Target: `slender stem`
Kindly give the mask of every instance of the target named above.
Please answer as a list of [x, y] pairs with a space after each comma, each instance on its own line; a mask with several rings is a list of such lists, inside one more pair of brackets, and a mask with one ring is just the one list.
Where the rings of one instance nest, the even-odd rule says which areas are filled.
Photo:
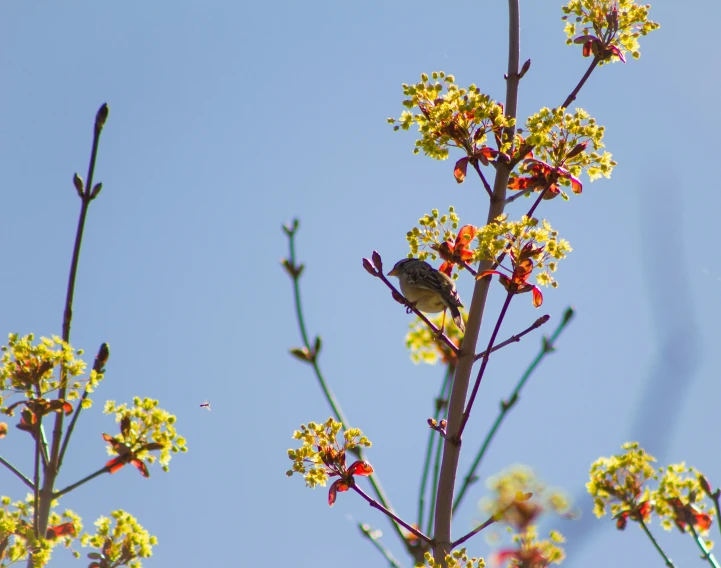
[[[429, 428], [428, 440], [419, 493], [418, 517], [417, 524], [419, 527], [423, 526], [426, 488], [430, 467], [433, 444], [434, 439], [436, 439], [436, 433], [433, 429]], [[438, 423], [442, 409], [447, 406], [447, 392], [452, 372], [452, 368], [447, 365], [446, 370], [440, 391], [436, 399], [436, 405], [434, 419]], [[429, 520], [432, 519], [433, 514], [432, 509], [429, 515]]]
[[386, 560], [392, 568], [402, 568], [398, 561], [394, 558], [392, 554], [379, 540], [370, 526], [364, 523], [359, 523], [358, 527], [365, 537], [370, 541]]
[[63, 495], [68, 493], [87, 482], [98, 476], [110, 471], [109, 466], [105, 466], [75, 483], [68, 486], [63, 489], [58, 491], [53, 494], [53, 499], [56, 499]]
[[[48, 447], [43, 426], [42, 425], [42, 416], [38, 416], [38, 426], [35, 441], [36, 446], [35, 449], [36, 453], [41, 450], [41, 454], [43, 466], [47, 466], [48, 460]], [[38, 382], [34, 384], [35, 390], [35, 398], [39, 400], [44, 398], [44, 394], [49, 394], [41, 391], [40, 383]], [[35, 502], [35, 506], [37, 507], [37, 502]]]
[[455, 548], [469, 539], [492, 524], [496, 522], [495, 517], [491, 516], [489, 519], [462, 537], [455, 541], [451, 544], [451, 548]]
[[541, 202], [548, 191], [551, 185], [548, 185], [540, 192], [538, 197], [526, 215], [526, 217], [532, 217], [534, 212]]
[[[329, 387], [319, 367], [317, 352], [310, 361], [317, 380], [325, 397], [331, 408], [336, 420], [342, 423], [346, 430], [351, 428], [350, 424], [338, 402]], [[304, 345], [309, 351], [313, 350], [307, 331], [301, 299], [300, 286], [300, 271], [290, 275], [292, 276], [296, 313], [300, 332]], [[392, 508], [376, 474], [372, 474], [369, 478], [371, 484], [377, 497], [386, 508]], [[296, 267], [295, 235], [298, 226], [296, 222], [291, 230], [286, 228], [286, 232], [289, 242], [289, 263], [291, 267]], [[358, 458], [365, 461], [364, 450], [358, 445], [354, 450]], [[400, 538], [405, 542], [405, 536], [398, 525], [393, 524], [394, 529]]]
[[487, 192], [489, 197], [492, 198], [493, 196], [492, 189], [490, 185], [483, 174], [478, 162], [478, 159], [471, 159], [471, 162], [479, 176], [481, 180], [483, 185]]
[[[69, 274], [64, 312], [63, 314], [62, 337], [64, 341], [69, 343], [70, 337], [73, 304], [76, 280], [83, 235], [89, 205], [93, 198], [93, 180], [97, 156], [100, 135], [108, 115], [108, 106], [104, 103], [96, 113], [92, 146], [85, 189], [81, 197], [81, 204]], [[39, 534], [44, 535], [47, 528], [55, 481], [59, 471], [59, 460], [60, 446], [62, 438], [64, 413], [59, 411], [56, 415], [52, 437], [50, 454], [43, 481], [43, 485], [40, 493]], [[60, 375], [59, 399], [65, 399], [67, 390], [67, 367], [62, 365]], [[33, 561], [31, 555], [29, 562]]]
[[453, 512], [457, 509], [471, 484], [476, 481], [476, 472], [490, 444], [506, 415], [518, 400], [520, 391], [536, 368], [549, 353], [553, 352], [555, 341], [574, 315], [574, 311], [571, 307], [567, 308], [561, 321], [549, 339], [544, 338], [540, 352], [533, 361], [522, 376], [507, 400], [503, 401], [500, 406], [500, 412], [482, 444], [466, 476], [453, 504]]
[[391, 511], [370, 497], [362, 489], [361, 490], [355, 482], [351, 487], [368, 502], [371, 507], [375, 508], [384, 513], [395, 521], [396, 524], [400, 525], [420, 539], [432, 545], [432, 540], [417, 529], [401, 519]]
[[721, 568], [718, 563], [714, 556], [710, 551], [696, 529], [692, 524], [689, 524], [689, 527], [692, 534], [697, 545], [701, 551], [704, 559], [714, 568]]
[[465, 262], [466, 261], [461, 260], [458, 264], [462, 265], [471, 274], [475, 277], [477, 275], [477, 271]]
[[[436, 543], [433, 549], [434, 561], [440, 566], [446, 566], [445, 555], [450, 553], [452, 541], [451, 534], [452, 508], [454, 490], [460, 454], [461, 441], [460, 432], [465, 402], [468, 390], [477, 342], [483, 317], [491, 279], [485, 278], [476, 281], [467, 324], [459, 355], [449, 403], [447, 433], [445, 441], [439, 481], [437, 488], [438, 495], [434, 523], [434, 539]], [[509, 12], [509, 29], [508, 66], [506, 76], [506, 96], [504, 108], [508, 118], [515, 120], [517, 113], [520, 49], [520, 15], [519, 0], [508, 0]], [[499, 163], [497, 169], [487, 217], [487, 224], [491, 222], [504, 212], [508, 179], [511, 171], [509, 167]], [[504, 138], [511, 141], [515, 134], [515, 125], [504, 129]], [[479, 272], [486, 270], [493, 264], [487, 261], [479, 264]]]
[[[343, 424], [346, 429], [350, 428], [350, 425], [334, 395], [330, 389], [319, 367], [317, 353], [311, 361], [315, 374], [322, 391], [334, 414], [336, 419]], [[313, 349], [307, 332], [301, 298], [300, 281], [300, 273], [292, 278], [296, 312], [297, 319], [304, 346], [309, 350]], [[295, 237], [295, 231], [289, 235], [289, 260], [292, 266], [296, 266]]]
[[436, 438], [436, 449], [434, 459], [432, 488], [431, 497], [431, 501], [429, 511], [429, 516], [427, 525], [427, 533], [431, 534], [433, 526], [433, 519], [435, 511], [438, 491], [437, 490], [440, 473], [440, 468], [442, 455], [443, 443], [444, 439], [439, 434]]
[[715, 505], [714, 509], [715, 508], [717, 520], [717, 526], [721, 532], [721, 511], [720, 504], [721, 490], [718, 489], [710, 495]]
[[42, 424], [40, 424], [39, 431], [40, 438], [42, 442], [40, 447], [41, 451], [42, 464], [45, 468], [47, 466], [49, 461], [48, 446], [44, 428], [43, 429]]
[[[521, 338], [527, 334], [543, 325], [550, 320], [550, 315], [544, 315], [536, 320], [534, 323], [525, 330], [496, 345], [491, 349], [490, 354], [512, 343], [520, 342]], [[486, 355], [486, 351], [485, 351], [475, 355], [474, 361], [477, 361]]]
[[525, 196], [528, 195], [534, 191], [534, 189], [526, 189], [528, 190], [521, 191], [511, 196], [506, 199], [506, 204], [509, 204], [520, 198]]
[[514, 295], [512, 292], [508, 292], [490, 339], [482, 360], [481, 366], [478, 373], [467, 405], [463, 415], [460, 428], [457, 436], [460, 439], [467, 423], [481, 382], [488, 363], [493, 344], [506, 314], [511, 301]]
[[32, 490], [34, 489], [33, 483], [23, 474], [7, 461], [4, 458], [0, 457], [0, 463], [6, 467], [12, 472], [27, 486]]
[[642, 518], [641, 520], [640, 518], [639, 523], [642, 529], [646, 534], [651, 541], [654, 546], [664, 560], [665, 564], [668, 568], [675, 568], [673, 563], [669, 557], [665, 553], [651, 533]]
[[35, 538], [39, 538], [39, 499], [40, 477], [40, 466], [41, 442], [40, 431], [42, 424], [42, 416], [39, 416], [37, 425], [35, 426], [34, 435], [33, 437], [35, 442], [33, 482], [33, 527], [35, 535]]
[[[88, 389], [89, 381], [85, 388], [80, 401], [79, 401], [65, 435], [60, 452], [58, 462], [59, 466], [62, 464], [69, 442], [80, 413], [83, 407], [83, 403], [87, 398], [89, 393]], [[100, 348], [94, 362], [93, 369], [95, 373], [100, 374], [104, 372], [104, 365], [109, 352], [107, 344], [103, 343]]]
[[561, 106], [561, 108], [566, 108], [573, 102], [583, 86], [590, 76], [591, 74], [598, 64], [600, 60], [594, 57], [589, 67], [577, 85], [574, 89], [568, 96]]
[[79, 415], [82, 409], [82, 403], [88, 397], [87, 384], [86, 387], [72, 417], [61, 446], [58, 463], [61, 465], [63, 461], [68, 444], [76, 423]]

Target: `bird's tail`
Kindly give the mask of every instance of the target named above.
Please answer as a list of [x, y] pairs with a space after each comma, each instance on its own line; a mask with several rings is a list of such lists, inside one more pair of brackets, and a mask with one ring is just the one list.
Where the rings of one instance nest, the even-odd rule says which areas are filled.
[[465, 333], [465, 324], [462, 316], [457, 306], [451, 306], [450, 309], [453, 320], [456, 325], [461, 332]]

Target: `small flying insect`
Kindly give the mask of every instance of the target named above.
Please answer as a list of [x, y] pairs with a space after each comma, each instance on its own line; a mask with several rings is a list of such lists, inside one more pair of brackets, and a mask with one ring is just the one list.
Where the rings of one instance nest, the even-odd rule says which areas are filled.
[[199, 405], [201, 408], [205, 408], [209, 411], [211, 411], [211, 406], [209, 401], [207, 400], [205, 401]]

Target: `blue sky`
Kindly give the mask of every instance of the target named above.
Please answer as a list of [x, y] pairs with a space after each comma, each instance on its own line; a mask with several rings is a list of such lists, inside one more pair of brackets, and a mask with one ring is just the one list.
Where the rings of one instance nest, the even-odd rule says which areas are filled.
[[[295, 565], [383, 566], [382, 558], [358, 536], [358, 521], [383, 529], [387, 545], [409, 566], [384, 517], [349, 493], [328, 509], [325, 490], [307, 490], [299, 478], [285, 478], [292, 430], [330, 415], [309, 370], [287, 355], [299, 342], [289, 280], [278, 263], [288, 252], [280, 224], [299, 217], [298, 255], [306, 265], [302, 288], [310, 331], [325, 339], [321, 365], [349, 418], [375, 442], [368, 456], [400, 515], [414, 520], [419, 470], [441, 369], [413, 365], [403, 347], [410, 318], [361, 267], [361, 258], [378, 249], [387, 265], [408, 254], [405, 233], [429, 210], [454, 205], [463, 223], [482, 224], [488, 204], [475, 178], [457, 186], [451, 164], [412, 155], [413, 134], [393, 132], [384, 119], [401, 113], [402, 83], [415, 82], [423, 71], [443, 70], [497, 98], [503, 98], [507, 26], [504, 6], [459, 0], [449, 10], [435, 2], [394, 3], [100, 2], [9, 2], [0, 6], [0, 115], [4, 213], [0, 233], [4, 256], [0, 333], [59, 334], [69, 261], [79, 205], [71, 180], [75, 170], [85, 177], [95, 111], [104, 101], [111, 105], [95, 176], [105, 187], [91, 207], [79, 272], [72, 343], [92, 356], [103, 341], [111, 345], [111, 358], [93, 410], [82, 415], [60, 478], [64, 486], [97, 469], [107, 458], [100, 432], [115, 432], [115, 423], [100, 413], [103, 400], [150, 396], [175, 415], [190, 452], [172, 459], [169, 475], [154, 467], [147, 481], [130, 468], [97, 479], [60, 501], [82, 515], [86, 524], [116, 508], [125, 508], [161, 541], [147, 566], [263, 565], [291, 559]], [[611, 179], [585, 183], [583, 195], [544, 203], [540, 211], [574, 248], [539, 311], [523, 298], [515, 303], [500, 335], [511, 336], [547, 312], [549, 334], [567, 305], [577, 308], [576, 319], [526, 389], [496, 440], [479, 474], [483, 479], [514, 463], [529, 464], [549, 484], [579, 494], [592, 461], [633, 438], [663, 463], [687, 461], [721, 484], [721, 461], [716, 450], [717, 422], [721, 272], [715, 255], [720, 199], [715, 179], [718, 75], [710, 40], [721, 8], [705, 1], [702, 17], [662, 0], [650, 12], [662, 28], [641, 41], [642, 58], [595, 71], [576, 102], [607, 127], [605, 146], [619, 163]], [[577, 47], [566, 47], [559, 4], [522, 2], [522, 60], [533, 59], [520, 90], [519, 116], [559, 105], [588, 65]], [[582, 499], [584, 523], [549, 522], [569, 536], [591, 526], [582, 544], [571, 548], [565, 566], [651, 565], [660, 561], [635, 526], [619, 534], [608, 519], [596, 522]], [[539, 332], [493, 357], [468, 429], [461, 463], [469, 464], [473, 448], [541, 343]], [[13, 428], [0, 453], [24, 471], [31, 471], [27, 440]], [[464, 534], [481, 515], [476, 505], [485, 489], [480, 482], [455, 518], [455, 534]], [[688, 538], [661, 533], [673, 559], [685, 564], [698, 557]], [[0, 470], [0, 494], [22, 497], [26, 491], [7, 470]], [[487, 556], [493, 548], [480, 536], [468, 545], [473, 554]], [[53, 566], [85, 565], [58, 551]], [[472, 282], [462, 279], [459, 293], [470, 302]], [[521, 199], [508, 212], [519, 216], [527, 206]], [[496, 288], [489, 304], [499, 310], [501, 291]], [[197, 406], [207, 398], [214, 407], [209, 414]]]

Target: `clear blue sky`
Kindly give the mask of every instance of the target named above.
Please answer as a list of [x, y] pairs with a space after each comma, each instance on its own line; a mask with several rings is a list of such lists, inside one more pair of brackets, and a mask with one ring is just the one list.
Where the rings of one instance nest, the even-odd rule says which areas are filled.
[[[416, 81], [422, 71], [444, 70], [498, 98], [503, 97], [507, 24], [504, 3], [458, 1], [449, 9], [436, 2], [58, 2], [5, 1], [0, 8], [0, 160], [3, 190], [0, 332], [59, 334], [69, 260], [79, 204], [70, 180], [75, 170], [85, 177], [94, 113], [105, 100], [111, 106], [96, 171], [104, 191], [91, 207], [79, 274], [72, 343], [92, 356], [103, 341], [110, 343], [111, 357], [95, 409], [82, 415], [60, 483], [72, 483], [107, 460], [100, 432], [116, 432], [114, 421], [100, 413], [103, 400], [153, 396], [178, 417], [177, 430], [187, 437], [190, 453], [173, 458], [169, 475], [154, 466], [147, 481], [131, 468], [95, 480], [60, 501], [83, 516], [86, 526], [116, 507], [128, 510], [161, 541], [147, 566], [262, 566], [288, 560], [297, 566], [337, 565], [346, 568], [384, 565], [377, 553], [357, 535], [358, 520], [385, 530], [387, 545], [409, 566], [385, 519], [349, 493], [328, 509], [325, 490], [307, 490], [299, 478], [286, 479], [291, 432], [302, 423], [330, 416], [309, 371], [286, 353], [299, 342], [289, 282], [278, 261], [288, 253], [280, 223], [300, 217], [299, 254], [306, 267], [303, 284], [310, 331], [324, 337], [323, 367], [349, 418], [375, 442], [368, 455], [400, 515], [414, 519], [422, 451], [441, 369], [413, 366], [403, 348], [409, 317], [361, 267], [361, 258], [377, 248], [389, 264], [407, 254], [405, 234], [429, 209], [455, 206], [463, 222], [482, 224], [487, 202], [475, 178], [457, 187], [451, 164], [412, 155], [413, 135], [393, 132], [384, 119], [401, 114], [401, 83]], [[544, 203], [541, 211], [575, 248], [557, 272], [560, 285], [537, 312], [525, 298], [514, 303], [501, 336], [515, 334], [544, 312], [550, 314], [549, 334], [567, 304], [575, 305], [578, 317], [523, 393], [521, 401], [504, 425], [480, 473], [484, 478], [515, 462], [529, 464], [549, 484], [578, 494], [593, 460], [636, 438], [664, 463], [686, 460], [721, 484], [717, 420], [721, 270], [715, 253], [718, 237], [717, 147], [710, 135], [719, 129], [717, 60], [710, 46], [721, 11], [717, 3], [703, 2], [703, 17], [668, 0], [659, 0], [650, 13], [663, 27], [641, 42], [642, 59], [605, 67], [594, 73], [577, 102], [607, 127], [606, 146], [619, 163], [611, 179], [585, 184], [583, 196]], [[560, 7], [552, 2], [522, 2], [522, 58], [534, 61], [520, 93], [520, 116], [561, 103], [588, 65], [577, 47], [565, 47]], [[594, 521], [582, 500], [578, 503], [594, 531], [563, 565], [575, 567], [662, 565], [635, 525], [618, 534], [609, 519]], [[480, 438], [541, 342], [538, 332], [492, 359], [466, 439]], [[0, 444], [0, 454], [28, 472], [32, 465], [25, 438], [14, 429]], [[480, 516], [476, 504], [485, 491], [480, 482], [455, 518], [456, 534], [465, 533]], [[674, 560], [689, 565], [698, 556], [689, 539], [674, 533], [662, 535]], [[0, 470], [0, 494], [21, 497], [26, 490], [7, 470]], [[470, 542], [472, 553], [487, 556], [492, 549], [482, 537]], [[84, 566], [58, 550], [53, 566]], [[459, 293], [470, 301], [472, 282], [462, 279]], [[470, 462], [474, 443], [466, 441], [462, 463]], [[575, 527], [559, 520], [552, 525], [570, 535]], [[519, 216], [527, 205], [521, 200], [508, 211]], [[197, 407], [207, 398], [214, 404], [210, 414]]]

